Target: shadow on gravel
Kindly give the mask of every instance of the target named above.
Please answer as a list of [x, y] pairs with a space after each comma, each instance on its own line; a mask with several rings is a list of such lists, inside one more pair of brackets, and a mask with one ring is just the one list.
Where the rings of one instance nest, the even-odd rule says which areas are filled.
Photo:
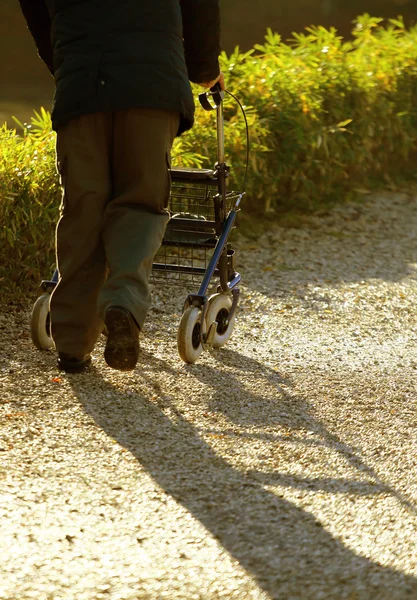
[[[252, 476], [265, 485], [279, 485], [314, 491], [322, 491], [335, 494], [340, 493], [352, 493], [356, 495], [365, 495], [382, 493], [389, 494], [409, 510], [417, 514], [416, 506], [396, 490], [382, 482], [373, 468], [366, 464], [362, 458], [360, 449], [346, 444], [333, 434], [319, 421], [313, 417], [307, 401], [284, 391], [279, 384], [284, 382], [277, 373], [257, 361], [227, 348], [223, 348], [221, 354], [211, 354], [219, 363], [219, 370], [223, 367], [233, 368], [237, 374], [242, 367], [246, 373], [257, 373], [279, 392], [279, 403], [272, 403], [261, 396], [251, 395], [251, 401], [247, 402], [245, 394], [242, 401], [239, 396], [234, 403], [228, 404], [227, 415], [228, 420], [242, 427], [279, 425], [289, 427], [294, 433], [290, 436], [275, 435], [265, 431], [241, 433], [240, 437], [251, 437], [267, 442], [296, 443], [305, 446], [327, 447], [338, 454], [363, 476], [368, 477], [370, 481], [329, 478], [303, 478], [291, 477], [278, 473], [251, 472]], [[198, 370], [193, 374], [208, 387], [214, 387], [215, 395], [211, 400], [209, 406], [213, 411], [225, 412], [223, 398], [226, 391], [224, 386], [216, 384], [217, 369], [205, 365], [204, 369]], [[228, 386], [232, 389], [239, 389], [239, 381], [228, 371]], [[314, 437], [307, 439], [295, 436], [297, 429], [307, 431]]]
[[[128, 397], [95, 372], [83, 377], [68, 378], [84, 409], [107, 434], [130, 451], [158, 484], [202, 524], [257, 582], [273, 600], [413, 600], [417, 597], [417, 580], [356, 554], [325, 530], [314, 516], [275, 493], [269, 491], [263, 486], [280, 484], [303, 489], [335, 492], [333, 479], [290, 478], [277, 472], [268, 473], [240, 470], [216, 453], [202, 437], [202, 433], [186, 419], [162, 384], [164, 375], [181, 375], [162, 360], [146, 355], [141, 359], [147, 366], [148, 373], [140, 376], [149, 389], [149, 393], [131, 392]], [[225, 350], [222, 354], [223, 364], [248, 371], [254, 370], [269, 381], [275, 394], [275, 402], [255, 395], [230, 379], [230, 375], [203, 364], [189, 368], [189, 372], [216, 392], [208, 408], [214, 411], [222, 410], [221, 399], [235, 390], [235, 407], [227, 415], [229, 419], [242, 425], [270, 426], [274, 423], [284, 423], [295, 431], [306, 427], [323, 439], [312, 442], [332, 446], [373, 480], [367, 483], [356, 481], [337, 482], [337, 491], [365, 494], [376, 494], [389, 491], [361, 461], [354, 449], [344, 445], [311, 416], [308, 403], [301, 398], [289, 397], [280, 389], [280, 376], [253, 360]], [[272, 434], [259, 432], [259, 437], [268, 440]], [[273, 441], [281, 441], [277, 435]]]

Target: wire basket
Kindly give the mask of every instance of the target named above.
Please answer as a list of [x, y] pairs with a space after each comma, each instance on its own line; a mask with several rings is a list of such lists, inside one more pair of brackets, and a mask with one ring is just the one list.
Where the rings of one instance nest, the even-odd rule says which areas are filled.
[[[151, 281], [155, 283], [200, 285], [218, 240], [218, 231], [222, 224], [215, 210], [215, 203], [218, 196], [217, 186], [207, 185], [201, 186], [176, 183], [172, 185], [169, 207], [171, 218], [167, 227], [163, 242], [154, 260]], [[226, 196], [226, 211], [230, 211], [240, 194], [236, 192], [228, 192]], [[211, 287], [216, 287], [216, 281], [212, 281]]]
[[173, 183], [171, 187], [171, 192], [169, 204], [169, 210], [173, 219], [177, 215], [190, 214], [199, 219], [206, 220], [215, 220], [214, 207], [214, 197], [218, 194], [217, 187], [206, 185], [186, 185], [179, 183]]

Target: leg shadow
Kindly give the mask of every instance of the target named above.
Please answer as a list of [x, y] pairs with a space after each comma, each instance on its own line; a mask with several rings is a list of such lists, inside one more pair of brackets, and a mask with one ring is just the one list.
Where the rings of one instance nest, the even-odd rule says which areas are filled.
[[[256, 580], [259, 586], [275, 600], [414, 600], [417, 596], [417, 579], [356, 554], [325, 530], [314, 516], [264, 487], [267, 483], [274, 485], [274, 481], [258, 481], [253, 472], [243, 472], [217, 454], [177, 407], [165, 395], [163, 408], [154, 397], [164, 387], [157, 380], [178, 373], [163, 361], [145, 356], [147, 372], [144, 376], [150, 392], [130, 392], [129, 398], [95, 371], [84, 377], [68, 378], [84, 409], [107, 434], [131, 452], [154, 480], [179, 503], [189, 511]], [[270, 402], [241, 389], [239, 396], [242, 403], [258, 402], [257, 410], [270, 415]], [[210, 386], [214, 370], [203, 365], [193, 369], [193, 374]], [[218, 396], [228, 392], [227, 382], [216, 383]], [[308, 427], [315, 427], [326, 438], [325, 431], [308, 416]], [[275, 386], [281, 381], [278, 375], [266, 372]], [[263, 368], [250, 360], [246, 366], [249, 370]], [[297, 411], [306, 410], [305, 402], [299, 400]], [[236, 357], [229, 353], [225, 359], [232, 365]], [[333, 441], [327, 435], [327, 443]], [[167, 402], [170, 409], [166, 414]]]

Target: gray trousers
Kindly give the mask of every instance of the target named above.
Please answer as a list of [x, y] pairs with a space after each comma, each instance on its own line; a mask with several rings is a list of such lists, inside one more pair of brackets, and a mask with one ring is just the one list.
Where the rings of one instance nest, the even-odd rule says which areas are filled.
[[91, 352], [102, 330], [106, 309], [112, 305], [123, 306], [131, 312], [141, 329], [151, 302], [148, 281], [154, 257], [161, 244], [169, 217], [167, 209], [170, 190], [169, 166], [171, 149], [179, 124], [179, 116], [176, 112], [148, 109], [129, 109], [112, 113], [91, 114], [75, 118], [57, 132], [57, 164], [63, 188], [61, 214], [56, 231], [56, 253], [60, 278], [51, 298], [51, 314], [52, 336], [58, 351], [80, 358]]

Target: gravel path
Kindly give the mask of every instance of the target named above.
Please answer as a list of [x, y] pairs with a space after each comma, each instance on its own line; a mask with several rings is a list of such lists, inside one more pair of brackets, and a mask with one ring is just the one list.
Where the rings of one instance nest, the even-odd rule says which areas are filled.
[[137, 370], [130, 375], [112, 371], [103, 364], [102, 347], [97, 349], [92, 372], [85, 375], [60, 375], [55, 366], [55, 355], [34, 350], [28, 332], [29, 306], [1, 308], [2, 343], [0, 353], [0, 598], [10, 600], [240, 599], [245, 600], [416, 600], [417, 594], [416, 503], [417, 499], [416, 394], [417, 356], [417, 196], [385, 194], [339, 207], [319, 217], [305, 217], [293, 227], [274, 225], [264, 234], [238, 238], [239, 263], [245, 282], [235, 335], [224, 350], [204, 354], [197, 366], [185, 366], [177, 356], [175, 340], [178, 317], [185, 296], [159, 291], [142, 340], [142, 353]]

